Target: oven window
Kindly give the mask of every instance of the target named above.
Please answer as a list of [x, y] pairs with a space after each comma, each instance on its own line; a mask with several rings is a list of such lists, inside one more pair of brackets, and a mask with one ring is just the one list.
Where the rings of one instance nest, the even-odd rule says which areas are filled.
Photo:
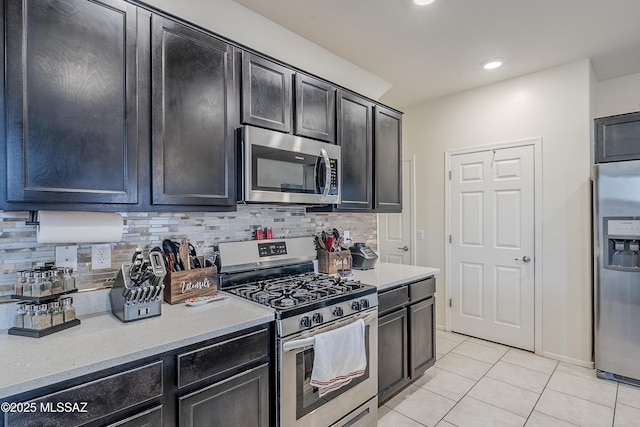
[[310, 385], [311, 375], [313, 367], [314, 353], [313, 347], [296, 354], [296, 419], [299, 419], [320, 407], [325, 403], [339, 396], [344, 392], [364, 381], [369, 378], [369, 326], [365, 326], [365, 347], [367, 362], [367, 366], [364, 375], [354, 379], [348, 384], [338, 389], [327, 394], [320, 398], [317, 388]]
[[[324, 177], [324, 163], [319, 161], [319, 156], [303, 154], [259, 146], [253, 146], [252, 151], [253, 155], [252, 160], [253, 178], [252, 189], [265, 191], [291, 193], [304, 193], [315, 194], [319, 193], [317, 180], [319, 176]], [[318, 168], [319, 175], [315, 174]]]

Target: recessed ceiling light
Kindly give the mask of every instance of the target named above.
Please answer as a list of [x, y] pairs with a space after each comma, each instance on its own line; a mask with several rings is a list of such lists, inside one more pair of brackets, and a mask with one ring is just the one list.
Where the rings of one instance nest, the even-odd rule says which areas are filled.
[[413, 0], [413, 2], [417, 5], [422, 6], [429, 5], [435, 2], [435, 0]]
[[483, 68], [487, 70], [490, 70], [495, 69], [503, 65], [503, 60], [500, 58], [496, 58], [494, 59], [488, 60], [482, 63]]

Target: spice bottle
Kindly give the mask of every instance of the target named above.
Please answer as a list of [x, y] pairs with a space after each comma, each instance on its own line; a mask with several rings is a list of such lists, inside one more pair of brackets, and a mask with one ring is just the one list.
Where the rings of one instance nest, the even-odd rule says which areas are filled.
[[62, 300], [61, 298], [62, 307], [64, 322], [68, 322], [74, 320], [76, 317], [76, 313], [75, 308], [72, 304], [72, 298], [63, 298]]
[[14, 322], [14, 327], [19, 328], [24, 328], [24, 318], [26, 314], [25, 305], [25, 303], [20, 303], [16, 304], [16, 309], [17, 309]]
[[24, 284], [26, 281], [26, 277], [24, 273], [25, 272], [19, 271], [16, 273], [16, 277], [15, 288], [14, 294], [18, 296], [22, 296], [24, 291]]
[[58, 269], [51, 270], [51, 274], [52, 292], [54, 294], [62, 293], [64, 286], [64, 271], [60, 268]]
[[56, 326], [61, 324], [64, 323], [64, 318], [63, 311], [61, 310], [59, 301], [54, 301], [49, 304], [49, 310], [51, 317], [51, 326]]
[[33, 329], [40, 330], [46, 329], [51, 327], [51, 317], [48, 308], [48, 304], [41, 304], [37, 306], [37, 310], [35, 314], [32, 319], [32, 323]]
[[34, 272], [30, 270], [27, 274], [27, 281], [23, 286], [23, 295], [26, 296], [39, 296], [39, 288], [38, 290], [34, 289], [35, 285], [35, 281]]
[[75, 280], [76, 279], [72, 276], [73, 270], [73, 269], [69, 267], [64, 267], [63, 273], [64, 281], [64, 286], [63, 284], [64, 291], [67, 291], [76, 289]]
[[23, 318], [23, 327], [26, 329], [33, 329], [33, 318], [35, 315], [35, 304], [25, 303], [25, 310], [26, 312]]
[[41, 273], [42, 275], [42, 281], [40, 289], [40, 296], [49, 296], [53, 293], [52, 292], [51, 271], [45, 271]]

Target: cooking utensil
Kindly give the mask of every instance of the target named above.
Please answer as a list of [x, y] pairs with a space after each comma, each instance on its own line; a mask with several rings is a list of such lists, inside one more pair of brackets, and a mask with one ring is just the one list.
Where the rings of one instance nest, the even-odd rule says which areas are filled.
[[191, 268], [190, 263], [189, 248], [188, 243], [183, 243], [179, 245], [179, 250], [180, 260], [182, 263], [184, 269], [186, 270], [190, 270]]
[[316, 249], [318, 249], [327, 250], [327, 249], [324, 242], [321, 239], [321, 238], [316, 235], [315, 234], [314, 239], [316, 245]]
[[185, 301], [185, 305], [188, 306], [199, 306], [204, 305], [210, 302], [218, 301], [223, 300], [228, 298], [228, 296], [224, 295], [217, 295], [219, 296], [211, 297], [202, 297], [190, 298]]
[[326, 247], [329, 252], [333, 252], [333, 245], [334, 239], [333, 235], [330, 235], [326, 236]]

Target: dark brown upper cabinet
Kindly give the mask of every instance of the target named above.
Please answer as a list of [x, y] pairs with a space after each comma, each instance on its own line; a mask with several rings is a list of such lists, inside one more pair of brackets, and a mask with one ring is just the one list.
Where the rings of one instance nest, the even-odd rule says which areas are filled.
[[152, 20], [152, 205], [176, 205], [231, 206], [235, 204], [235, 162], [232, 121], [229, 116], [233, 110], [233, 55], [231, 46], [212, 36], [155, 14]]
[[337, 142], [341, 147], [342, 164], [341, 171], [342, 185], [341, 204], [337, 206], [338, 210], [359, 211], [357, 210], [370, 211], [373, 207], [373, 169], [373, 103], [359, 96], [346, 91], [338, 90], [337, 95]]
[[242, 89], [241, 120], [243, 124], [249, 124], [288, 133], [291, 133], [292, 107], [292, 79], [293, 71], [283, 66], [248, 52], [242, 52]]
[[333, 143], [335, 140], [335, 133], [336, 113], [335, 102], [336, 92], [334, 86], [309, 76], [299, 73], [295, 73], [295, 119], [294, 134]]
[[136, 204], [138, 200], [138, 115], [136, 55], [137, 43], [137, 11], [134, 5], [118, 0], [71, 1], [51, 0], [7, 0], [5, 4], [6, 46], [6, 66], [7, 202], [72, 204], [77, 203]]
[[401, 145], [402, 135], [402, 117], [400, 113], [376, 104], [374, 116], [374, 145], [375, 149], [374, 160], [375, 211], [380, 212], [396, 213], [402, 211], [402, 149]]
[[635, 160], [640, 160], [640, 112], [629, 113], [595, 119], [595, 154], [594, 159], [595, 163]]

